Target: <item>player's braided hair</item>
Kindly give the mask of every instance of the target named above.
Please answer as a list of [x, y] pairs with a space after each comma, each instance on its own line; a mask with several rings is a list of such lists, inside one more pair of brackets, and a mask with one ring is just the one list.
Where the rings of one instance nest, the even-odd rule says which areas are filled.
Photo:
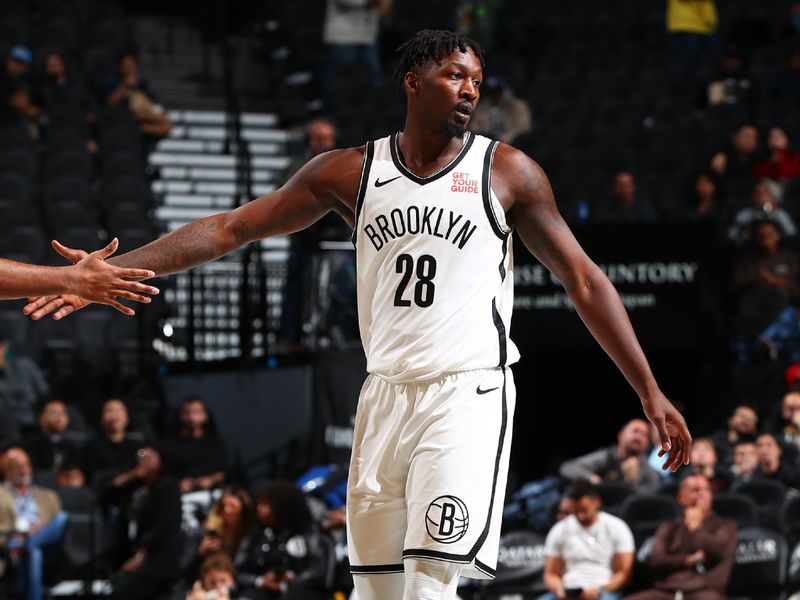
[[445, 30], [436, 30], [426, 29], [420, 31], [412, 38], [401, 45], [397, 50], [400, 58], [393, 77], [399, 88], [402, 88], [404, 77], [407, 72], [420, 67], [429, 61], [440, 61], [457, 49], [464, 53], [471, 49], [480, 62], [481, 68], [485, 70], [485, 63], [483, 51], [475, 41], [457, 32]]

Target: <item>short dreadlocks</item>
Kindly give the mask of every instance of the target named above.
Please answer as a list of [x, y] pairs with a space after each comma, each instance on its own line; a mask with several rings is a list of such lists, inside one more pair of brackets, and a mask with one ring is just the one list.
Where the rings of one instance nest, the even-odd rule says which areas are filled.
[[481, 68], [485, 70], [485, 63], [483, 51], [475, 41], [459, 33], [446, 30], [436, 30], [426, 29], [420, 31], [412, 38], [400, 46], [397, 50], [401, 58], [395, 70], [394, 77], [398, 87], [402, 88], [406, 72], [422, 66], [429, 61], [439, 62], [457, 49], [464, 53], [471, 49], [480, 62]]

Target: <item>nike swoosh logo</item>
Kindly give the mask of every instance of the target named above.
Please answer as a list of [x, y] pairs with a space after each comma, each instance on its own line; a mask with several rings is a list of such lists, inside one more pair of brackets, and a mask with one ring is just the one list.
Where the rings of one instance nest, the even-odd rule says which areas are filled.
[[479, 385], [476, 390], [477, 395], [482, 395], [493, 391], [499, 389], [499, 387], [500, 386], [487, 389], [482, 389]]
[[402, 176], [397, 176], [397, 177], [383, 181], [380, 181], [377, 177], [374, 183], [375, 187], [381, 187], [396, 180], [400, 178]]

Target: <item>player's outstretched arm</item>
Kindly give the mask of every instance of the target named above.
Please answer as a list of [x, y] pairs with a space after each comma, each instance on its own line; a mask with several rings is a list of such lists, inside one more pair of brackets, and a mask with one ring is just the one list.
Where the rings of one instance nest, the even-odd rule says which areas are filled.
[[646, 417], [657, 427], [662, 445], [662, 453], [670, 453], [663, 469], [675, 470], [683, 463], [688, 463], [692, 439], [683, 417], [660, 390], [634, 332], [626, 311], [618, 293], [601, 269], [585, 254], [558, 211], [547, 176], [538, 164], [523, 153], [502, 143], [498, 148], [494, 163], [493, 188], [500, 197], [508, 199], [509, 216], [526, 247], [560, 280], [580, 316], [594, 337], [616, 364], [640, 397]]
[[[121, 267], [136, 267], [150, 270], [161, 276], [179, 272], [216, 259], [252, 241], [270, 236], [291, 233], [309, 226], [331, 210], [335, 210], [351, 223], [363, 158], [363, 149], [347, 149], [328, 152], [313, 159], [298, 171], [284, 186], [272, 193], [258, 198], [236, 209], [189, 223], [161, 238], [139, 248], [114, 258], [109, 262]], [[54, 318], [62, 318], [88, 304], [75, 298], [46, 296], [34, 299], [25, 307], [24, 312], [36, 320], [55, 311]]]
[[153, 272], [142, 269], [122, 268], [107, 263], [105, 259], [115, 252], [119, 241], [115, 239], [105, 247], [90, 254], [82, 251], [80, 259], [73, 266], [53, 267], [29, 264], [0, 259], [0, 299], [24, 298], [40, 294], [75, 294], [92, 301], [111, 305], [126, 314], [133, 315], [134, 311], [118, 302], [118, 297], [145, 303], [150, 301], [148, 294], [157, 294], [159, 289], [137, 282], [154, 276]]

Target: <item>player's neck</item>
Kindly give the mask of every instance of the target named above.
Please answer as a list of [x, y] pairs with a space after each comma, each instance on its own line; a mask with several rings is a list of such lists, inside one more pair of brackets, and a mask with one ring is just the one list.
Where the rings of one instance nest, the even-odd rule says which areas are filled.
[[448, 134], [438, 126], [434, 128], [427, 127], [417, 122], [407, 118], [404, 129], [399, 138], [398, 143], [405, 165], [414, 172], [422, 171], [425, 167], [434, 163], [445, 163], [453, 159], [462, 147], [464, 140]]

